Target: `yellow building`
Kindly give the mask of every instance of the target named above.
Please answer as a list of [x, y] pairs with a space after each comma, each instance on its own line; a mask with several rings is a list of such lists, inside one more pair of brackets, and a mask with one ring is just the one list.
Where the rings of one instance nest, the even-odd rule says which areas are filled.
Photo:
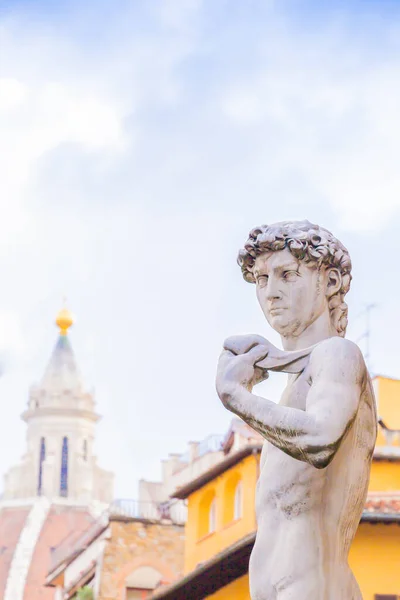
[[[188, 508], [185, 549], [184, 577], [173, 584], [154, 593], [151, 600], [201, 600], [205, 598], [216, 600], [250, 600], [248, 574], [248, 562], [255, 538], [256, 525], [254, 505], [256, 483], [258, 478], [261, 444], [252, 444], [232, 453], [204, 474], [177, 490], [173, 497], [187, 500]], [[400, 600], [400, 381], [376, 376], [374, 383], [380, 420], [379, 433], [372, 466], [368, 500], [350, 554], [349, 561], [361, 588], [364, 600]]]

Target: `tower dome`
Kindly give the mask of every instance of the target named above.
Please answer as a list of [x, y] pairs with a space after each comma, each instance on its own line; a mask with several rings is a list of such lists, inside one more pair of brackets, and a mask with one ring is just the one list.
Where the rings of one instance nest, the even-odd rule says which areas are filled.
[[64, 308], [59, 311], [56, 317], [56, 324], [60, 329], [60, 335], [67, 335], [68, 329], [72, 326], [74, 321], [72, 314], [68, 309], [64, 307]]

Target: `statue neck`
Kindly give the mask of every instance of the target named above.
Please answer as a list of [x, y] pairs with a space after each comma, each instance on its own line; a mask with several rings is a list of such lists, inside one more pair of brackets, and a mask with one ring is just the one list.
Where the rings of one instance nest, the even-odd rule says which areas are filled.
[[294, 336], [281, 337], [283, 348], [289, 351], [299, 350], [310, 347], [326, 339], [333, 337], [338, 336], [336, 329], [332, 326], [329, 311], [323, 311], [325, 312], [321, 315], [307, 327], [298, 335]]

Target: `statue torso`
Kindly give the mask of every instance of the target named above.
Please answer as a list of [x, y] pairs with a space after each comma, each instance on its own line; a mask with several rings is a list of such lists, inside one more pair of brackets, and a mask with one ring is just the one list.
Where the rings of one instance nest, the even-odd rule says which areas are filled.
[[[367, 491], [372, 454], [376, 437], [376, 414], [373, 394], [369, 378], [360, 398], [360, 406], [356, 418], [332, 462], [325, 469], [318, 469], [303, 461], [295, 459], [266, 441], [261, 456], [259, 479], [256, 496], [256, 507], [258, 526], [257, 539], [251, 561], [251, 576], [254, 572], [252, 597], [256, 600], [285, 600], [294, 597], [298, 600], [326, 597], [321, 594], [325, 582], [319, 579], [319, 567], [325, 562], [332, 563], [334, 569], [347, 563], [347, 554], [361, 515]], [[306, 410], [307, 396], [312, 384], [308, 365], [301, 374], [289, 376], [288, 384], [283, 393], [280, 404], [301, 410]], [[349, 588], [342, 592], [333, 587], [329, 600], [350, 600], [357, 597], [357, 587], [350, 595]], [[344, 585], [353, 586], [352, 576], [349, 570], [347, 585], [343, 572], [337, 573]], [[339, 557], [335, 555], [338, 547], [345, 548], [345, 556]], [[338, 532], [346, 538], [341, 545], [336, 544]], [[307, 574], [311, 574], [309, 581], [305, 581]], [[256, 595], [259, 588], [264, 595]]]

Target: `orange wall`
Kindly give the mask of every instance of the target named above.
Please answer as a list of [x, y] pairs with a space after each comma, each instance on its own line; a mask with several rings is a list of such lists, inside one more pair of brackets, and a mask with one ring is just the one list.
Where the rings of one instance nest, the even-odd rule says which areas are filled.
[[[350, 552], [350, 565], [361, 589], [363, 600], [374, 600], [375, 594], [400, 594], [400, 525], [393, 524], [387, 525], [380, 524], [372, 525], [368, 523], [362, 523], [359, 527]], [[211, 600], [250, 600], [249, 583], [249, 578], [246, 574], [207, 598]]]
[[369, 489], [370, 492], [377, 492], [400, 491], [400, 461], [376, 460], [372, 461]]
[[[379, 376], [374, 379], [374, 386], [378, 410], [378, 415], [390, 429], [396, 429], [400, 430], [400, 380], [386, 378]], [[381, 436], [380, 436], [377, 445], [382, 445]]]
[[[361, 589], [363, 600], [374, 600], [375, 594], [400, 595], [400, 525], [392, 524], [388, 525], [380, 524], [375, 525], [362, 523], [359, 528], [351, 549], [349, 562]], [[208, 597], [211, 600], [250, 600], [248, 575], [240, 578]]]
[[369, 486], [369, 492], [375, 492], [379, 491], [384, 492], [393, 491], [400, 492], [400, 461], [375, 460], [372, 462]]
[[394, 524], [375, 524], [361, 523], [350, 551], [349, 563], [361, 588], [363, 600], [374, 600], [374, 594], [400, 595], [400, 525]]
[[247, 574], [226, 586], [210, 596], [206, 597], [210, 600], [251, 600], [249, 590], [249, 579]]
[[[239, 463], [191, 495], [188, 500], [188, 517], [186, 527], [185, 566], [185, 574], [195, 568], [198, 563], [205, 561], [243, 537], [256, 529], [255, 513], [254, 509], [256, 484], [258, 473], [259, 454], [248, 456]], [[240, 479], [242, 481], [243, 505], [242, 517], [235, 521], [231, 520], [233, 512], [228, 508], [233, 506], [235, 485]], [[202, 535], [205, 529], [205, 521], [208, 517], [208, 508], [213, 497], [216, 499], [216, 528], [215, 532]]]

